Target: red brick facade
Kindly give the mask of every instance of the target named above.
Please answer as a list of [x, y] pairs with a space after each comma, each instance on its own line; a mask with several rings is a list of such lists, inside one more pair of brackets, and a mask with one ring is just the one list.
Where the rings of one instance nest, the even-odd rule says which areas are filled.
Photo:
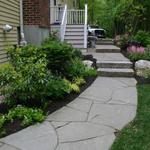
[[49, 0], [23, 0], [23, 5], [24, 21], [24, 25], [38, 25], [42, 27], [49, 27], [50, 23], [50, 7]]

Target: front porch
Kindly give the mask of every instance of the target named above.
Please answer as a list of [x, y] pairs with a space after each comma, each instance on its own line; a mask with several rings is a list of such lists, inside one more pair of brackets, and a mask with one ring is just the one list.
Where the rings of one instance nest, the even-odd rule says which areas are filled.
[[68, 43], [72, 44], [75, 48], [86, 49], [87, 47], [87, 4], [85, 4], [85, 9], [68, 9], [68, 7], [67, 5], [61, 6], [51, 6], [50, 9], [51, 16], [50, 21], [51, 27], [51, 31], [58, 31], [58, 34], [61, 41], [65, 41]]

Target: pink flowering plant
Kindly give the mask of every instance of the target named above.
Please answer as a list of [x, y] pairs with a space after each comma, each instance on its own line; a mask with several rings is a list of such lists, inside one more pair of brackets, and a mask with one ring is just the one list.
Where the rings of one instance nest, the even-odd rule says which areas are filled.
[[133, 61], [137, 61], [142, 59], [145, 60], [150, 60], [150, 51], [146, 50], [143, 46], [137, 45], [130, 45], [127, 47], [127, 51], [129, 59]]
[[127, 50], [128, 53], [135, 53], [144, 54], [145, 52], [145, 48], [141, 46], [138, 46], [132, 45], [128, 47]]

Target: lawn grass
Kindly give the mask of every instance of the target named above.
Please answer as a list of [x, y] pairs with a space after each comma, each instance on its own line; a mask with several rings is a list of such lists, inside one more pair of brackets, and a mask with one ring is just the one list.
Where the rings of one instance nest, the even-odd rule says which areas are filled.
[[121, 131], [118, 135], [111, 149], [112, 150], [150, 150], [150, 85], [139, 85], [137, 86], [138, 92], [138, 106], [136, 118], [122, 130]]

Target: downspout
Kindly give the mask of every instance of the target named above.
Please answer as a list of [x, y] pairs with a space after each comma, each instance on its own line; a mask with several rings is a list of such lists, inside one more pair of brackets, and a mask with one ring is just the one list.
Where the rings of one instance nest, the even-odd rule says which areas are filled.
[[52, 32], [51, 25], [51, 0], [49, 0], [49, 37], [51, 34], [51, 30]]
[[20, 42], [20, 46], [23, 46], [27, 44], [26, 40], [25, 39], [23, 25], [23, 0], [20, 0], [20, 33], [21, 37]]

